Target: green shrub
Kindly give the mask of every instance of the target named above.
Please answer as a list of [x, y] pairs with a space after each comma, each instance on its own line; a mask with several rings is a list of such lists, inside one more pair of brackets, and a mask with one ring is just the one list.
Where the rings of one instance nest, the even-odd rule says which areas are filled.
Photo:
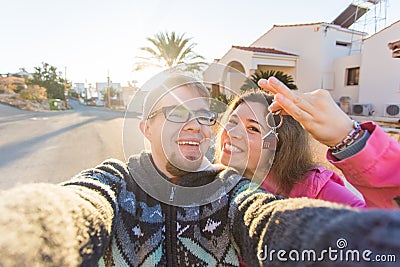
[[61, 108], [61, 106], [62, 104], [60, 99], [50, 99], [49, 102], [50, 110], [60, 110]]
[[79, 94], [77, 92], [73, 91], [69, 91], [69, 95], [70, 97], [78, 99], [79, 98]]

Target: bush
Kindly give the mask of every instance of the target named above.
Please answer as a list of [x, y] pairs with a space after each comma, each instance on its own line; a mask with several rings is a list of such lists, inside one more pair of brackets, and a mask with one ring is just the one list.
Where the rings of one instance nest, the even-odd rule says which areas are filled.
[[62, 106], [62, 101], [59, 99], [50, 99], [49, 102], [50, 110], [60, 110]]
[[21, 99], [28, 100], [32, 100], [39, 101], [46, 100], [47, 98], [47, 96], [46, 89], [37, 85], [29, 85], [28, 88], [21, 90], [20, 95], [19, 93]]
[[69, 96], [73, 98], [78, 99], [79, 98], [79, 94], [77, 92], [73, 91], [69, 91]]

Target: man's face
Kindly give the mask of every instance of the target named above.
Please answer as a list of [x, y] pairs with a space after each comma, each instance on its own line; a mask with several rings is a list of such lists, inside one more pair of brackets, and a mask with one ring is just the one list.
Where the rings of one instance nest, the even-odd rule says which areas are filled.
[[[151, 113], [160, 110], [154, 117], [147, 120], [144, 132], [146, 137], [151, 143], [152, 156], [155, 164], [160, 170], [167, 174], [171, 174], [171, 171], [166, 167], [168, 163], [178, 169], [191, 172], [196, 171], [200, 166], [203, 160], [205, 153], [209, 147], [211, 135], [211, 130], [210, 126], [200, 124], [195, 118], [194, 114], [205, 112], [209, 110], [207, 99], [203, 97], [195, 90], [186, 86], [182, 86], [173, 90], [156, 103]], [[174, 113], [180, 111], [177, 109], [186, 109], [192, 112], [190, 119], [186, 122], [173, 122], [166, 119], [164, 114], [161, 110], [165, 106], [171, 115], [170, 119], [175, 120]]]

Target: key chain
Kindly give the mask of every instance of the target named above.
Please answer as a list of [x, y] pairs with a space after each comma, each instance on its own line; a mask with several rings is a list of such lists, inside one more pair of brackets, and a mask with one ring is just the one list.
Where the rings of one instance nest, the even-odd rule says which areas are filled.
[[[263, 143], [263, 149], [276, 150], [277, 146], [277, 142], [279, 141], [278, 134], [276, 131], [279, 127], [280, 128], [283, 122], [283, 117], [281, 113], [280, 114], [281, 110], [276, 111], [278, 112], [272, 113], [273, 112], [268, 113], [266, 117], [267, 125], [271, 130], [266, 134], [262, 137]], [[272, 116], [279, 115], [280, 117], [280, 121], [278, 125], [276, 126], [271, 126], [269, 123], [269, 119], [272, 114]]]

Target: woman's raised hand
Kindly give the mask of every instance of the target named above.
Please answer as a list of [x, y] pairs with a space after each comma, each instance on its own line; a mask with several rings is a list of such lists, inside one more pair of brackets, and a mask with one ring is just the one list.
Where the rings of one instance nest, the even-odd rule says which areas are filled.
[[286, 113], [290, 115], [300, 123], [315, 139], [324, 144], [330, 146], [336, 145], [343, 140], [353, 127], [352, 121], [338, 106], [326, 90], [320, 89], [307, 93], [302, 93], [291, 90], [275, 77], [270, 77], [268, 80], [264, 79], [259, 80], [258, 85], [263, 89], [275, 95], [273, 104], [268, 107], [271, 112], [275, 112], [282, 109]]

